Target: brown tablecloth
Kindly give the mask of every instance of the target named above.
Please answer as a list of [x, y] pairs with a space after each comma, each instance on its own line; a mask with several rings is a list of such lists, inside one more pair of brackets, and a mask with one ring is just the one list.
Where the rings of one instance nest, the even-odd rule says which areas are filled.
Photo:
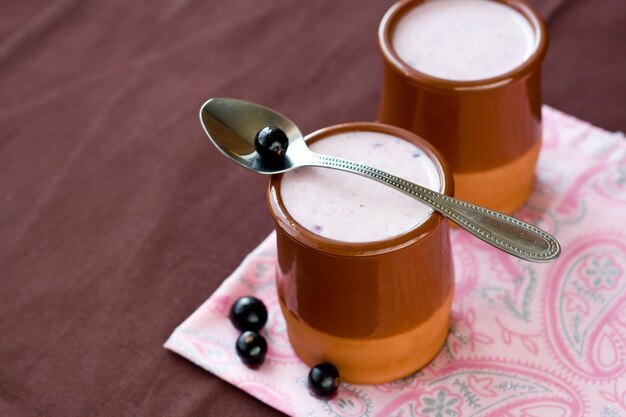
[[[211, 96], [237, 97], [265, 104], [290, 116], [306, 132], [339, 122], [375, 119], [379, 95], [381, 66], [376, 43], [377, 25], [391, 1], [324, 1], [294, 2], [155, 0], [150, 1], [4, 0], [0, 4], [0, 416], [246, 416], [279, 415], [274, 410], [161, 347], [170, 332], [202, 302], [273, 227], [265, 206], [265, 178], [238, 168], [220, 156], [204, 137], [197, 116], [200, 104]], [[551, 41], [544, 69], [544, 102], [609, 130], [624, 130], [626, 123], [626, 7], [622, 1], [533, 0], [549, 25]]]

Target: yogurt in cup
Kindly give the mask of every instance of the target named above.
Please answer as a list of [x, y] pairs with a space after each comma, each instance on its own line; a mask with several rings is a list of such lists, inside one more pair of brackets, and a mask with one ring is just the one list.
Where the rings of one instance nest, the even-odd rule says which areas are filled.
[[[279, 302], [286, 321], [288, 336], [295, 351], [309, 367], [321, 362], [331, 362], [337, 367], [344, 381], [367, 384], [387, 382], [411, 374], [425, 365], [436, 355], [446, 338], [454, 289], [454, 279], [447, 220], [418, 201], [386, 186], [353, 174], [321, 168], [306, 168], [272, 176], [268, 190], [268, 205], [276, 225], [278, 253], [276, 279]], [[375, 123], [350, 123], [326, 128], [307, 136], [306, 141], [313, 151], [365, 163], [442, 193], [453, 195], [453, 177], [445, 162], [433, 147], [412, 133], [396, 127]]]
[[457, 198], [509, 214], [516, 210], [525, 202], [533, 187], [535, 167], [541, 145], [541, 66], [547, 50], [547, 31], [539, 15], [522, 0], [402, 0], [392, 6], [383, 18], [379, 30], [379, 47], [384, 64], [381, 99], [378, 121], [410, 130], [431, 143], [443, 154], [453, 171]]

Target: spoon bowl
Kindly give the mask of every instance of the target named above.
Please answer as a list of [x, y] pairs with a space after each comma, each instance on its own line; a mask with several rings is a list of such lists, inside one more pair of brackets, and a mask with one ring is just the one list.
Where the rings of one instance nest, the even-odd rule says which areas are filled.
[[[495, 247], [519, 258], [535, 262], [547, 262], [557, 258], [560, 253], [560, 246], [557, 240], [547, 232], [513, 217], [442, 194], [373, 168], [351, 161], [315, 153], [309, 150], [300, 131], [293, 122], [281, 114], [263, 106], [241, 100], [225, 98], [213, 98], [204, 103], [200, 111], [200, 119], [206, 134], [215, 146], [227, 157], [245, 168], [264, 174], [279, 174], [299, 167], [310, 166], [322, 167], [350, 172], [369, 178], [391, 187], [421, 201], [475, 236]], [[290, 141], [283, 160], [278, 163], [265, 163], [255, 150], [254, 141], [257, 132], [267, 126], [274, 126], [284, 131]]]
[[[245, 101], [226, 98], [213, 98], [204, 103], [200, 111], [200, 119], [205, 132], [212, 142], [223, 154], [243, 167], [262, 174], [275, 174], [285, 172], [298, 167], [303, 162], [301, 156], [307, 149], [303, 136], [296, 124], [284, 116], [266, 107]], [[275, 126], [282, 130], [289, 139], [289, 145], [285, 156], [281, 164], [266, 164], [255, 150], [254, 139], [257, 132], [267, 126]]]

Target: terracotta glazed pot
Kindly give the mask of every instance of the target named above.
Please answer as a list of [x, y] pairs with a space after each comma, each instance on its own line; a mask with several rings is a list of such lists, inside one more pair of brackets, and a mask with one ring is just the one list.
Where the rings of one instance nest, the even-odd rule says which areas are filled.
[[547, 48], [547, 31], [539, 15], [522, 0], [498, 0], [519, 12], [529, 23], [535, 35], [535, 49], [527, 60], [513, 70], [494, 77], [476, 81], [455, 81], [432, 77], [416, 70], [403, 61], [394, 50], [392, 36], [397, 23], [407, 11], [422, 4], [424, 0], [403, 0], [391, 7], [382, 20], [379, 30], [379, 46], [384, 62], [384, 75], [378, 121], [410, 130], [432, 143], [445, 157], [454, 172], [456, 197], [509, 214], [521, 206], [531, 192], [534, 180], [534, 171], [539, 152], [541, 139], [541, 107], [540, 70]]
[[[327, 361], [337, 366], [343, 380], [356, 383], [381, 383], [405, 376], [424, 366], [436, 355], [446, 338], [453, 295], [454, 281], [447, 220], [435, 212], [431, 213], [423, 223], [400, 235], [376, 242], [350, 243], [324, 238], [304, 228], [288, 213], [281, 198], [281, 174], [271, 178], [268, 193], [268, 205], [276, 225], [278, 256], [276, 278], [279, 301], [286, 321], [289, 338], [297, 354], [310, 366]], [[338, 133], [353, 131], [378, 131], [408, 140], [422, 149], [435, 162], [443, 186], [440, 191], [449, 195], [453, 194], [453, 177], [447, 165], [430, 145], [412, 133], [396, 127], [375, 123], [351, 123], [326, 128], [309, 135], [306, 139], [310, 143]]]

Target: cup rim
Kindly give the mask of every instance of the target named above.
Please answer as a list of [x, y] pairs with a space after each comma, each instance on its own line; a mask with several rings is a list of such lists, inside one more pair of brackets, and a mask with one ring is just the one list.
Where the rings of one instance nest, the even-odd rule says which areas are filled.
[[401, 0], [388, 9], [379, 26], [378, 35], [378, 44], [382, 57], [389, 66], [410, 80], [424, 86], [438, 90], [461, 91], [480, 91], [500, 87], [511, 83], [534, 72], [541, 64], [547, 51], [548, 37], [546, 26], [538, 13], [528, 4], [522, 0], [489, 0], [507, 5], [515, 10], [528, 20], [536, 36], [536, 46], [533, 52], [523, 63], [509, 71], [492, 77], [476, 80], [451, 80], [432, 76], [417, 70], [403, 61], [395, 51], [392, 44], [392, 36], [393, 30], [401, 17], [414, 7], [428, 0]]
[[[371, 242], [346, 242], [322, 237], [308, 230], [294, 219], [287, 211], [280, 194], [280, 185], [283, 174], [274, 174], [270, 179], [267, 194], [268, 207], [277, 228], [279, 228], [294, 241], [317, 251], [340, 256], [370, 256], [390, 252], [411, 245], [431, 233], [445, 218], [435, 211], [431, 212], [423, 222], [408, 231], [390, 238]], [[372, 131], [384, 133], [401, 138], [410, 142], [421, 148], [433, 161], [438, 170], [441, 181], [439, 192], [452, 196], [454, 192], [454, 183], [452, 171], [442, 155], [429, 143], [417, 135], [402, 128], [375, 122], [353, 122], [335, 125], [320, 129], [306, 136], [305, 140], [309, 143], [340, 133], [352, 131]]]

